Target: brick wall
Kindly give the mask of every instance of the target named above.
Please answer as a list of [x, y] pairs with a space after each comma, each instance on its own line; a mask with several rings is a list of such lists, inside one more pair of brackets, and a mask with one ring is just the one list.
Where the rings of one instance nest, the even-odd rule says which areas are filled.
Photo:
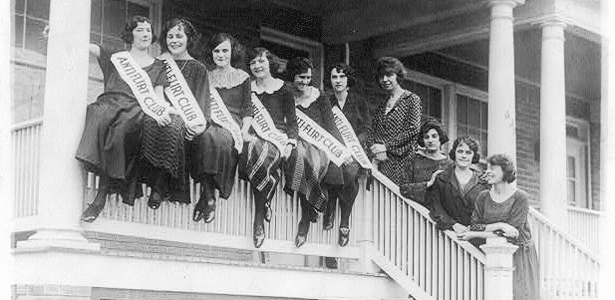
[[526, 83], [517, 82], [515, 91], [516, 95], [516, 115], [517, 125], [516, 129], [517, 137], [517, 182], [518, 186], [529, 194], [530, 198], [530, 204], [536, 208], [540, 208], [540, 183], [539, 152], [538, 154], [540, 139], [540, 88]]

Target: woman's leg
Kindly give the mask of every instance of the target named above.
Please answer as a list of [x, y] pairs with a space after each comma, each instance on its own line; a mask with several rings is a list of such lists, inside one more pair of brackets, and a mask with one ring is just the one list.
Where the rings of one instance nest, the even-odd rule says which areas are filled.
[[266, 205], [268, 201], [266, 196], [253, 187], [252, 189], [254, 202], [254, 211], [253, 234], [253, 241], [256, 248], [260, 247], [264, 241], [265, 237], [264, 230], [264, 221], [266, 214]]
[[100, 213], [103, 209], [106, 203], [107, 195], [109, 191], [110, 178], [105, 175], [100, 175], [99, 188], [96, 196], [93, 202], [89, 206], [83, 213], [80, 219], [85, 222], [92, 222], [98, 217]]
[[152, 189], [148, 201], [148, 206], [152, 209], [158, 209], [163, 199], [166, 194], [167, 188], [166, 172], [160, 168], [154, 168], [155, 172], [154, 177]]
[[197, 222], [204, 218], [205, 223], [211, 222], [215, 217], [216, 200], [215, 199], [215, 189], [211, 175], [205, 175], [201, 183], [201, 194], [198, 201], [194, 207], [193, 216], [193, 221]]
[[311, 207], [309, 203], [306, 199], [305, 196], [299, 195], [300, 204], [302, 213], [300, 222], [299, 223], [298, 230], [295, 241], [295, 244], [298, 248], [305, 244], [309, 230], [311, 217], [313, 208]]

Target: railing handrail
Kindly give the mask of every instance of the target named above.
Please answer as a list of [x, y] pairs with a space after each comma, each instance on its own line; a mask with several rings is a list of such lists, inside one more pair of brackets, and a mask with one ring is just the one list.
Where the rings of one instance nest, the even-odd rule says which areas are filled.
[[[372, 169], [372, 175], [401, 199], [428, 220], [433, 223], [436, 222], [430, 217], [428, 209], [414, 201], [411, 200], [403, 196], [400, 191], [399, 186], [383, 174], [375, 169]], [[441, 231], [453, 240], [457, 242], [463, 249], [472, 255], [480, 262], [484, 264], [485, 262], [485, 254], [475, 247], [470, 243], [466, 241], [462, 241], [458, 239], [456, 235], [450, 230]]]
[[601, 217], [605, 216], [605, 213], [602, 211], [585, 208], [577, 207], [568, 205], [567, 208], [570, 211], [572, 211], [584, 213]]
[[30, 127], [44, 123], [43, 122], [43, 117], [39, 117], [39, 118], [32, 119], [14, 124], [11, 126], [11, 130], [12, 132], [29, 127]]
[[581, 252], [587, 256], [591, 259], [599, 263], [600, 261], [595, 253], [589, 249], [584, 245], [577, 239], [563, 230], [561, 230], [558, 226], [554, 224], [550, 221], [543, 215], [539, 211], [532, 207], [529, 208], [529, 214], [536, 218], [540, 222], [551, 229], [557, 234], [562, 237], [565, 241], [573, 245]]

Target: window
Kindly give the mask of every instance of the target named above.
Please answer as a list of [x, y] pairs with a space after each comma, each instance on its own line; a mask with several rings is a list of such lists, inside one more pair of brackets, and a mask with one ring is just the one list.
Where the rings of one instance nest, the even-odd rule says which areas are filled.
[[422, 120], [432, 117], [442, 120], [442, 93], [441, 89], [424, 84], [411, 80], [406, 79], [402, 81], [402, 87], [416, 94], [421, 98], [422, 110]]
[[13, 47], [31, 50], [43, 54], [47, 54], [47, 39], [44, 37], [43, 32], [49, 23], [50, 0], [16, 0], [15, 5], [14, 43]]
[[487, 157], [488, 127], [488, 105], [487, 103], [471, 97], [459, 94], [456, 94], [457, 108], [457, 137], [465, 136], [469, 136], [477, 140], [480, 145], [481, 157]]
[[584, 208], [592, 208], [589, 193], [589, 159], [588, 155], [589, 151], [589, 126], [587, 121], [577, 120], [569, 118], [566, 125], [566, 151], [567, 175], [566, 179], [567, 191], [567, 201], [569, 205]]

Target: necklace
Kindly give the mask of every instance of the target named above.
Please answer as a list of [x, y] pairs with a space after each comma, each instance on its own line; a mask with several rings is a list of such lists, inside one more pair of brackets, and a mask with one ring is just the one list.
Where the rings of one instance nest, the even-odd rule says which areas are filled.
[[188, 61], [189, 60], [185, 60], [182, 65], [180, 69], [180, 72], [183, 71], [183, 70], [186, 65]]

